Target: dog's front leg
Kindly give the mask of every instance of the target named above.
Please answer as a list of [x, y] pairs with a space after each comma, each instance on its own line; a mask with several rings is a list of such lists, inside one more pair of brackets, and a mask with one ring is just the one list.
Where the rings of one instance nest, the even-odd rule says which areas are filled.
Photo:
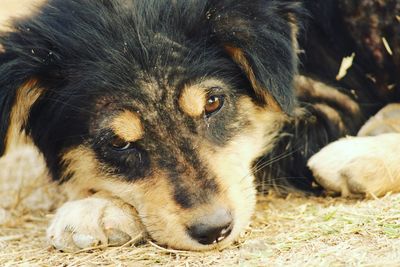
[[327, 189], [336, 192], [340, 193], [344, 196], [364, 195], [381, 196], [389, 192], [400, 192], [400, 133], [387, 133], [378, 136], [358, 137], [350, 137], [341, 139], [325, 147], [319, 152], [309, 159], [308, 164], [318, 182]]
[[340, 193], [345, 196], [357, 194], [368, 195], [381, 196], [389, 192], [396, 192], [400, 191], [400, 158], [399, 154], [400, 148], [400, 131], [398, 127], [400, 119], [400, 104], [391, 104], [382, 109], [365, 124], [358, 133], [358, 137], [354, 137], [344, 138], [331, 144], [324, 148], [309, 160], [308, 164], [318, 182], [329, 190]]
[[77, 200], [66, 202], [63, 206], [58, 209], [47, 230], [47, 237], [49, 241], [56, 249], [68, 252], [71, 252], [93, 247], [97, 247], [116, 246], [121, 245], [133, 239], [139, 241], [145, 236], [145, 231], [143, 226], [135, 209], [130, 205], [115, 197], [97, 193], [89, 197]]

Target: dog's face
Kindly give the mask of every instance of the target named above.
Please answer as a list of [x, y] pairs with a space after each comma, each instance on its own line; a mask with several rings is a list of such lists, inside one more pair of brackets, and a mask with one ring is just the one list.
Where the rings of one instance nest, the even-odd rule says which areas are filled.
[[2, 123], [0, 130], [3, 142], [2, 150], [11, 149], [16, 139], [30, 137], [44, 155], [53, 178], [66, 182], [71, 194], [106, 192], [121, 199], [135, 207], [149, 235], [158, 242], [175, 248], [201, 250], [229, 244], [249, 222], [255, 203], [254, 175], [252, 168], [254, 161], [268, 151], [286, 115], [291, 110], [293, 103], [291, 84], [296, 65], [293, 36], [295, 28], [290, 26], [298, 6], [287, 4], [277, 4], [273, 1], [150, 1], [60, 1], [49, 2], [35, 17], [19, 23], [14, 32], [4, 35], [1, 39], [5, 50], [0, 55], [0, 72]]

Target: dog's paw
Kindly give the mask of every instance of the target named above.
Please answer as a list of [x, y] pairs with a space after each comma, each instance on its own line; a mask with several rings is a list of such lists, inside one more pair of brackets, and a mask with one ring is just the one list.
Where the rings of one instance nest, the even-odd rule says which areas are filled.
[[124, 244], [133, 238], [141, 239], [144, 235], [145, 231], [139, 219], [135, 209], [131, 206], [119, 200], [93, 197], [67, 202], [58, 210], [50, 225], [47, 230], [47, 237], [49, 241], [56, 249], [67, 252], [72, 252], [87, 248], [99, 246], [116, 246]]
[[394, 133], [370, 137], [352, 137], [344, 138], [332, 143], [325, 147], [308, 161], [308, 165], [318, 183], [328, 190], [340, 193], [344, 196], [365, 195], [381, 196], [389, 192], [393, 192], [400, 191], [400, 134]]
[[373, 136], [385, 133], [395, 132], [400, 133], [400, 103], [393, 103], [388, 105], [383, 108], [375, 115], [368, 120], [362, 127], [359, 131], [357, 135], [360, 136]]

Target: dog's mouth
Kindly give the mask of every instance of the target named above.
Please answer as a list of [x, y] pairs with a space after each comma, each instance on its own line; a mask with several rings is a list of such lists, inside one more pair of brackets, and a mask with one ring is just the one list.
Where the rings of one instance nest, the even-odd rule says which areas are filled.
[[[188, 211], [181, 213], [176, 213], [172, 214], [167, 212], [158, 216], [143, 216], [143, 225], [146, 230], [148, 238], [158, 245], [170, 249], [192, 251], [222, 250], [228, 247], [237, 240], [240, 234], [246, 227], [249, 224], [253, 209], [249, 206], [247, 212], [243, 214], [239, 211], [222, 208], [217, 208], [203, 216], [199, 216], [192, 211]], [[163, 217], [166, 213], [168, 217]]]
[[[147, 232], [147, 236], [157, 244], [166, 248], [179, 250], [198, 251], [203, 251], [215, 249], [222, 249], [227, 247], [235, 240], [242, 229], [244, 228], [240, 221], [236, 221], [233, 214], [227, 209], [219, 208], [214, 213], [198, 217], [190, 223], [180, 223], [173, 219], [172, 221], [165, 221], [165, 218], [159, 218], [158, 223], [160, 223], [156, 228], [154, 225], [155, 221], [144, 221], [143, 224]], [[179, 216], [174, 217], [179, 219]]]

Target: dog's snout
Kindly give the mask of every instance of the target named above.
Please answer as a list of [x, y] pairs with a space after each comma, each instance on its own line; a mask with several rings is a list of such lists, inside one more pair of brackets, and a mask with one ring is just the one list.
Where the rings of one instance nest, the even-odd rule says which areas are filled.
[[219, 209], [212, 214], [204, 216], [199, 219], [192, 225], [188, 229], [189, 235], [198, 242], [203, 245], [207, 245], [219, 242], [225, 239], [231, 233], [233, 225], [233, 219], [231, 214], [228, 210], [224, 209]]

